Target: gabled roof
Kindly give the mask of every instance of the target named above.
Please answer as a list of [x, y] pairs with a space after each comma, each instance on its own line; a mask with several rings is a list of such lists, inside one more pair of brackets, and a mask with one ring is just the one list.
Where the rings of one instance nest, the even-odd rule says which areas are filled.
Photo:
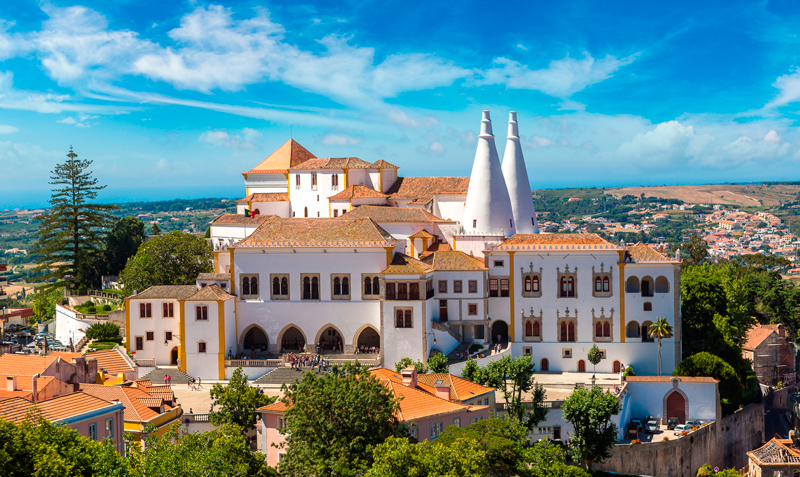
[[423, 229], [409, 236], [409, 238], [413, 239], [420, 238], [426, 238], [431, 239], [429, 238], [434, 238], [434, 236], [426, 231], [426, 230]]
[[670, 262], [675, 260], [657, 251], [649, 245], [640, 242], [634, 245], [626, 246], [625, 248], [634, 263], [665, 262]]
[[590, 250], [594, 251], [605, 250], [621, 250], [619, 247], [608, 242], [596, 234], [568, 233], [570, 234], [516, 234], [508, 238], [501, 244], [493, 248], [493, 250], [548, 250]]
[[430, 199], [435, 195], [440, 194], [449, 194], [466, 195], [468, 191], [470, 178], [468, 177], [398, 177], [397, 180], [387, 192], [392, 199], [410, 199], [424, 202]]
[[187, 301], [224, 301], [235, 297], [228, 293], [215, 284], [213, 284], [203, 287], [202, 287], [193, 294], [185, 299]]
[[104, 370], [110, 374], [116, 375], [120, 373], [126, 373], [133, 372], [134, 369], [121, 353], [124, 353], [123, 348], [119, 347], [114, 347], [116, 348], [94, 351], [85, 355], [87, 359], [95, 359], [97, 363], [97, 371]]
[[494, 391], [494, 388], [488, 387], [472, 382], [460, 377], [446, 373], [439, 373], [435, 374], [417, 374], [417, 383], [426, 386], [430, 389], [428, 392], [434, 393], [436, 382], [441, 380], [443, 385], [450, 387], [450, 400], [459, 401], [459, 402], [473, 398]]
[[380, 159], [372, 163], [372, 166], [378, 168], [382, 168], [380, 169], [386, 168], [399, 169], [399, 167], [388, 162], [382, 159]]
[[285, 173], [291, 168], [299, 165], [311, 159], [315, 159], [314, 155], [291, 138], [260, 163], [250, 170], [242, 174], [265, 173]]
[[435, 242], [430, 244], [427, 250], [423, 251], [420, 258], [423, 258], [432, 253], [442, 251], [448, 251], [452, 250], [450, 245], [445, 242]]
[[774, 332], [775, 333], [780, 334], [780, 324], [773, 324], [767, 325], [755, 324], [748, 329], [746, 336], [746, 340], [742, 347], [743, 350], [753, 351], [757, 347]]
[[484, 264], [483, 260], [466, 254], [461, 251], [441, 251], [430, 253], [421, 258], [421, 261], [431, 266], [433, 270], [450, 271], [482, 271], [487, 269]]
[[162, 286], [152, 286], [138, 294], [130, 297], [132, 299], [171, 299], [184, 300], [198, 291], [196, 285], [164, 285]]
[[212, 220], [212, 225], [247, 225], [256, 226], [273, 216], [269, 215], [257, 215], [252, 218], [242, 214], [223, 214], [213, 221]]
[[56, 356], [60, 358], [64, 361], [71, 363], [72, 359], [82, 357], [83, 353], [72, 352], [58, 351], [51, 352], [46, 356]]
[[380, 273], [386, 274], [399, 274], [403, 275], [408, 274], [416, 274], [427, 273], [433, 270], [433, 267], [426, 263], [401, 253], [395, 253], [391, 264]]
[[746, 453], [760, 466], [767, 465], [800, 464], [800, 451], [792, 446], [792, 439], [779, 439], [774, 437], [761, 447]]
[[364, 185], [353, 185], [338, 193], [330, 197], [331, 200], [347, 200], [355, 198], [386, 198], [387, 195]]
[[[155, 411], [137, 398], [148, 398], [153, 397], [144, 388], [127, 386], [110, 386], [91, 384], [80, 384], [81, 391], [94, 396], [110, 401], [120, 401], [125, 407], [125, 411], [124, 415], [125, 421], [132, 421], [145, 422], [159, 416], [161, 414]], [[166, 410], [170, 410], [171, 406], [166, 406]]]
[[336, 158], [312, 159], [296, 166], [291, 167], [290, 170], [313, 170], [336, 169], [342, 170], [349, 169], [373, 169], [372, 164], [355, 157], [349, 157], [347, 158]]
[[445, 220], [437, 217], [422, 209], [401, 207], [380, 206], [370, 205], [363, 205], [357, 207], [343, 215], [339, 220], [343, 218], [368, 217], [379, 223], [386, 223], [390, 222], [397, 223], [455, 223], [452, 221]]
[[57, 421], [84, 413], [109, 407], [114, 405], [114, 403], [83, 392], [76, 392], [35, 403], [18, 397], [0, 401], [0, 417], [15, 422], [24, 420], [29, 410], [35, 406], [46, 420]]
[[4, 354], [0, 356], [0, 371], [7, 375], [25, 375], [30, 376], [43, 373], [51, 364], [60, 357], [51, 355], [46, 356], [28, 355]]
[[274, 413], [282, 413], [292, 407], [279, 400], [269, 405], [265, 406], [258, 409], [258, 411]]
[[246, 204], [252, 202], [260, 203], [261, 202], [274, 202], [289, 201], [289, 196], [288, 192], [280, 192], [276, 193], [255, 193], [248, 196], [242, 199], [237, 200], [237, 204]]
[[249, 236], [235, 247], [385, 247], [394, 246], [394, 238], [373, 221], [368, 218], [282, 218], [274, 217], [265, 222]]

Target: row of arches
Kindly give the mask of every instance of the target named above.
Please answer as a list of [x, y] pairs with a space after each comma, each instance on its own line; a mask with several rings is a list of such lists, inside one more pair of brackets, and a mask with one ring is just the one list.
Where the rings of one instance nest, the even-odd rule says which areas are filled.
[[658, 276], [655, 280], [649, 276], [645, 276], [640, 279], [635, 276], [629, 276], [626, 281], [626, 293], [641, 293], [641, 296], [651, 297], [656, 293], [668, 293], [670, 290], [670, 285], [668, 279], [663, 276]]
[[[548, 358], [542, 358], [540, 361], [539, 372], [549, 372], [549, 362]], [[577, 372], [586, 372], [586, 361], [582, 359], [577, 362]], [[621, 362], [618, 360], [614, 360], [612, 366], [612, 372], [617, 373], [621, 372]]]
[[628, 322], [626, 326], [626, 338], [642, 338], [642, 342], [653, 342], [654, 338], [650, 336], [649, 329], [653, 323], [650, 321], [645, 321], [640, 324], [637, 321], [633, 320]]
[[[298, 326], [288, 325], [278, 334], [278, 338], [271, 342], [268, 335], [259, 325], [254, 324], [249, 326], [242, 332], [239, 345], [241, 350], [247, 352], [266, 350], [273, 344], [286, 351], [302, 351], [306, 349], [305, 345], [309, 343], [304, 332]], [[370, 325], [365, 325], [356, 332], [353, 343], [347, 343], [339, 329], [331, 324], [321, 327], [316, 337], [314, 345], [320, 344], [321, 350], [326, 351], [337, 350], [340, 343], [342, 347], [349, 344], [359, 347], [380, 347], [380, 335], [377, 329]]]

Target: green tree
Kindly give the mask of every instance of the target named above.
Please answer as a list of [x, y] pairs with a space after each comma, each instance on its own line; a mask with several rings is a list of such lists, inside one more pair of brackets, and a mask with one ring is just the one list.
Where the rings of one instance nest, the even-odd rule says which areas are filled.
[[620, 403], [616, 396], [603, 391], [598, 385], [590, 388], [578, 388], [565, 400], [562, 406], [562, 414], [564, 419], [573, 425], [573, 433], [569, 441], [569, 451], [573, 459], [578, 462], [583, 462], [588, 471], [594, 462], [601, 462], [609, 457], [612, 449], [617, 439], [617, 426], [610, 420], [612, 415], [618, 414], [620, 410]]
[[486, 453], [475, 440], [463, 438], [454, 440], [447, 445], [436, 442], [411, 443], [407, 438], [399, 437], [390, 437], [377, 445], [374, 452], [375, 462], [365, 475], [371, 477], [483, 477], [487, 475], [487, 464]]
[[52, 282], [46, 285], [49, 288], [71, 287], [71, 288], [99, 286], [98, 257], [108, 228], [113, 221], [113, 217], [110, 213], [117, 206], [91, 203], [105, 186], [97, 186], [97, 180], [88, 169], [92, 162], [88, 160], [78, 160], [77, 155], [70, 149], [68, 160], [61, 164], [57, 164], [52, 172], [50, 184], [55, 187], [51, 196], [49, 211], [36, 218], [40, 223], [33, 251], [37, 256], [37, 272], [45, 271], [40, 280]]
[[342, 367], [334, 367], [331, 373], [318, 375], [311, 372], [304, 373], [301, 379], [283, 387], [284, 395], [281, 401], [291, 406], [285, 413], [288, 423], [285, 458], [280, 465], [281, 473], [287, 475], [326, 475], [349, 476], [362, 474], [372, 466], [374, 448], [391, 436], [405, 436], [405, 430], [399, 424], [397, 417], [399, 405], [392, 392], [364, 367], [353, 364], [348, 364]]
[[440, 353], [436, 353], [428, 359], [428, 373], [448, 373], [448, 359], [444, 354]]
[[227, 385], [216, 383], [212, 386], [210, 393], [214, 410], [210, 414], [211, 423], [216, 426], [228, 423], [235, 424], [245, 432], [254, 429], [257, 419], [256, 410], [275, 401], [275, 397], [268, 397], [257, 387], [248, 386], [248, 379], [240, 366], [234, 372]]
[[699, 265], [707, 261], [708, 257], [708, 245], [706, 241], [700, 237], [696, 236], [692, 236], [689, 242], [682, 244], [682, 250], [683, 266]]
[[153, 238], [142, 244], [134, 257], [130, 258], [119, 277], [128, 291], [137, 290], [143, 290], [151, 286], [160, 285], [184, 285], [195, 284], [198, 274], [212, 272], [213, 255], [205, 240], [179, 231], [175, 231]]
[[92, 324], [87, 330], [85, 334], [87, 339], [93, 339], [99, 341], [112, 341], [116, 339], [121, 338], [119, 326], [113, 323], [107, 322], [100, 322]]
[[447, 427], [441, 435], [436, 440], [437, 444], [448, 446], [454, 444], [460, 440], [470, 440], [479, 443], [481, 450], [485, 453], [486, 465], [488, 469], [487, 475], [498, 476], [515, 476], [526, 477], [531, 475], [531, 456], [524, 445], [527, 439], [528, 430], [517, 421], [513, 419], [507, 420], [492, 418], [475, 423], [463, 428], [456, 426]]
[[741, 401], [743, 386], [736, 372], [732, 366], [719, 357], [706, 352], [701, 352], [684, 359], [676, 368], [672, 376], [702, 377], [711, 377], [720, 381], [719, 390], [723, 411], [726, 414], [733, 412], [738, 406]]
[[34, 315], [29, 319], [32, 324], [39, 322], [43, 322], [54, 318], [56, 311], [56, 305], [63, 296], [63, 289], [57, 288], [38, 287], [34, 289], [32, 310]]
[[[509, 416], [515, 419], [529, 430], [545, 420], [548, 412], [544, 405], [546, 393], [543, 387], [534, 380], [535, 367], [529, 355], [516, 358], [507, 356], [491, 362], [485, 367], [478, 366], [475, 360], [468, 360], [462, 373], [464, 378], [482, 385], [496, 388], [502, 392], [506, 403], [506, 408]], [[529, 412], [523, 398], [523, 393], [532, 393], [532, 407]]]
[[410, 366], [414, 366], [419, 374], [425, 373], [425, 365], [419, 360], [415, 361], [407, 357], [403, 357], [399, 362], [395, 363], [395, 371], [399, 373], [406, 367]]
[[587, 358], [590, 363], [594, 365], [593, 375], [596, 371], [596, 365], [599, 364], [602, 359], [602, 353], [596, 344], [594, 344], [587, 354]]
[[156, 235], [156, 236], [161, 234], [161, 232], [160, 228], [156, 222], [155, 224], [153, 224], [151, 231], [151, 235]]
[[116, 222], [109, 232], [106, 238], [105, 253], [105, 269], [107, 274], [115, 275], [120, 273], [124, 268], [129, 258], [134, 256], [145, 239], [144, 226], [143, 222], [135, 217], [129, 216], [121, 219]]
[[658, 317], [655, 323], [651, 324], [648, 331], [649, 335], [658, 339], [658, 375], [661, 376], [662, 372], [662, 360], [661, 353], [662, 339], [673, 335], [673, 327], [668, 322], [666, 317]]

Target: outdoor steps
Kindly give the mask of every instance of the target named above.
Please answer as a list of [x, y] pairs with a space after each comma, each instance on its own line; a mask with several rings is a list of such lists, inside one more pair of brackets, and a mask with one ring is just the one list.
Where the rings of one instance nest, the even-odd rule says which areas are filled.
[[456, 353], [462, 353], [467, 350], [468, 350], [472, 343], [462, 343], [450, 353], [447, 355], [448, 361], [448, 365], [459, 362], [464, 361], [460, 359], [456, 359]]
[[462, 338], [460, 334], [445, 323], [440, 322], [436, 321], [432, 321], [431, 324], [432, 328], [441, 331], [448, 333], [452, 337], [461, 343]]
[[[290, 367], [281, 367], [283, 368], [278, 368], [260, 377], [253, 381], [254, 384], [265, 385], [273, 385], [290, 384], [295, 381], [301, 379], [302, 375], [304, 371], [311, 371], [312, 368], [293, 369]], [[314, 372], [316, 372], [316, 368], [314, 368]]]
[[144, 376], [140, 377], [140, 379], [149, 379], [153, 385], [161, 385], [165, 384], [164, 377], [166, 374], [171, 376], [170, 384], [188, 384], [190, 377], [175, 367], [166, 367], [164, 368], [157, 368]]

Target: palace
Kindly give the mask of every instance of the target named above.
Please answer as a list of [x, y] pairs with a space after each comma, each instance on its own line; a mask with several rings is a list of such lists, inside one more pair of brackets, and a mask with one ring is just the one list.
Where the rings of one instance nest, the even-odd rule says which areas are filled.
[[[483, 361], [503, 355], [531, 355], [540, 372], [586, 372], [586, 354], [595, 342], [605, 355], [596, 371], [618, 373], [623, 365], [632, 365], [639, 375], [656, 374], [659, 349], [646, 330], [659, 317], [666, 317], [675, 334], [662, 340], [663, 373], [670, 374], [681, 358], [680, 261], [646, 245], [612, 244], [593, 234], [540, 234], [515, 114], [511, 112], [502, 166], [496, 147], [489, 112], [484, 110], [471, 177], [399, 177], [398, 167], [382, 159], [370, 163], [358, 158], [319, 158], [291, 139], [244, 175], [246, 197], [237, 202], [237, 214], [220, 215], [211, 225], [211, 242], [214, 252], [214, 273], [200, 275], [195, 286], [154, 286], [127, 299], [127, 344], [137, 358], [154, 359], [157, 365], [177, 365], [189, 375], [221, 380], [233, 373], [231, 359], [242, 355], [257, 359], [289, 352], [340, 352], [347, 355], [369, 349], [369, 357], [390, 368], [403, 357], [425, 361], [435, 352], [465, 351], [475, 344], [484, 346]], [[502, 351], [490, 355], [498, 343]]]

